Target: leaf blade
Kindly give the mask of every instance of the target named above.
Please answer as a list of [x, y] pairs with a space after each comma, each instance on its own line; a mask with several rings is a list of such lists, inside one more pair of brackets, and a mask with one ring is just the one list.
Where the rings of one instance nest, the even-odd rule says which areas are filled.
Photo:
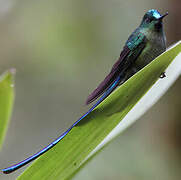
[[0, 77], [0, 147], [2, 146], [7, 130], [12, 110], [14, 99], [14, 86], [13, 81], [14, 77], [14, 70], [10, 70], [6, 72]]
[[83, 120], [58, 144], [51, 150], [41, 157], [30, 166], [18, 179], [25, 179], [31, 176], [31, 179], [69, 179], [81, 166], [89, 155], [102, 141], [117, 125], [140, 99], [152, 86], [156, 82], [160, 75], [168, 66], [173, 60], [181, 51], [181, 44], [180, 42], [175, 46], [170, 49], [157, 58], [151, 63], [131, 78], [114, 92], [89, 115]]

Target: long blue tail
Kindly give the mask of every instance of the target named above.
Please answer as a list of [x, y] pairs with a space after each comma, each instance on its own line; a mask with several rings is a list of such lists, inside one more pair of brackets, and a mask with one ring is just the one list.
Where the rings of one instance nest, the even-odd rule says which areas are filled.
[[75, 126], [84, 118], [98, 106], [103, 100], [111, 94], [114, 89], [118, 86], [121, 79], [120, 76], [119, 76], [112, 85], [101, 97], [86, 113], [82, 116], [68, 129], [56, 139], [51, 143], [47, 146], [38, 152], [26, 159], [18, 163], [7, 168], [3, 169], [2, 170], [3, 173], [7, 174], [11, 173], [20, 168], [24, 166], [37, 158], [46, 152], [54, 146], [64, 138], [71, 130], [74, 126]]

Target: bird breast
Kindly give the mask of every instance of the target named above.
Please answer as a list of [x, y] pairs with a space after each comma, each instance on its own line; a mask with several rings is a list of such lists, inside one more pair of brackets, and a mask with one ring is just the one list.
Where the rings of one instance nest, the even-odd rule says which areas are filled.
[[147, 41], [148, 39], [146, 46], [139, 56], [137, 60], [136, 61], [134, 66], [139, 70], [148, 64], [158, 56], [166, 50], [165, 36], [160, 32], [155, 32], [151, 34], [147, 34]]

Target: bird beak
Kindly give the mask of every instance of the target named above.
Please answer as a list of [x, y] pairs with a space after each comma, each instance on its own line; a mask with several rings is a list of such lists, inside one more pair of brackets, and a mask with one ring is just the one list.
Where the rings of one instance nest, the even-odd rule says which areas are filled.
[[164, 17], [168, 15], [168, 12], [166, 13], [159, 18], [158, 20], [162, 20]]

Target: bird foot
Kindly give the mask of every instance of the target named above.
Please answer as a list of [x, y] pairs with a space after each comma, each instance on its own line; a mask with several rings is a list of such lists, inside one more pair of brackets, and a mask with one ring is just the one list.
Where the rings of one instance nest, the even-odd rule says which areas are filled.
[[166, 76], [165, 72], [162, 72], [160, 76], [161, 79], [165, 78]]

